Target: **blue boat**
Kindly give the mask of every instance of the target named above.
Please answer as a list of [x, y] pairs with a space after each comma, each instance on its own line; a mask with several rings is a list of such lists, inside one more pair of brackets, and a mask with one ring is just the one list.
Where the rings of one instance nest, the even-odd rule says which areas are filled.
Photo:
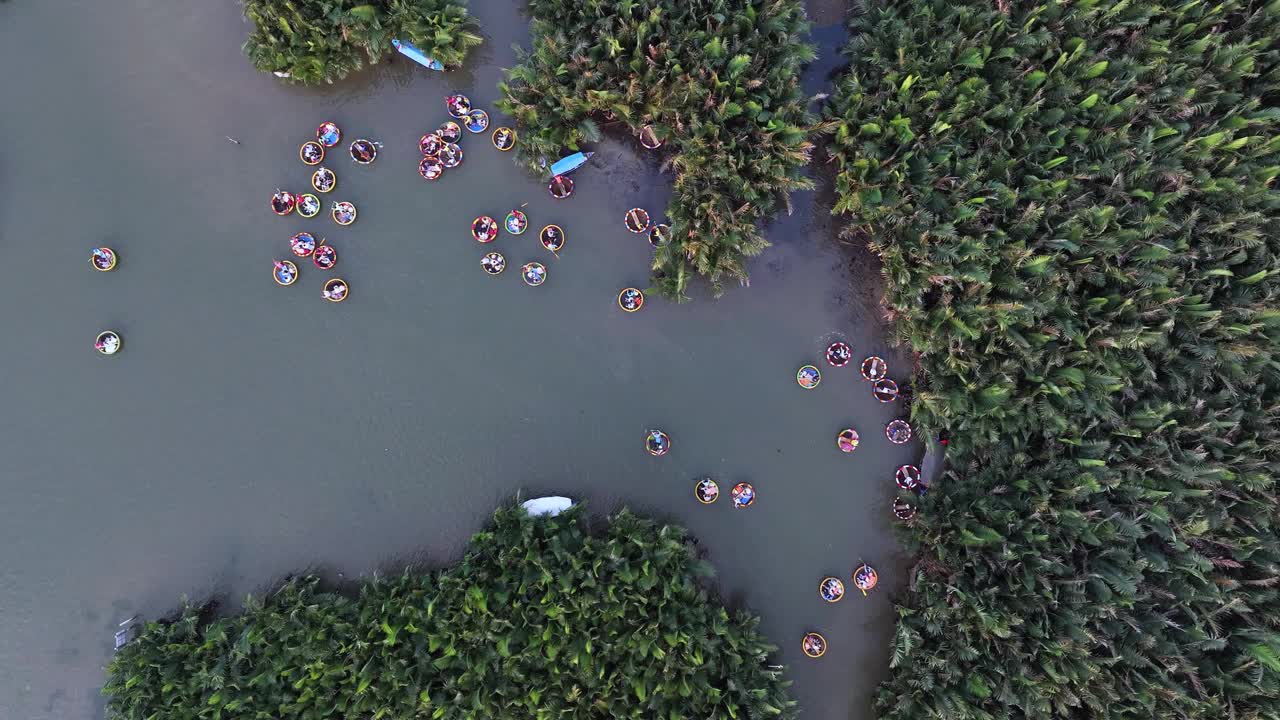
[[392, 44], [395, 49], [402, 54], [429, 69], [437, 71], [445, 71], [444, 65], [440, 62], [427, 56], [412, 44], [406, 41], [402, 41], [393, 39]]
[[578, 152], [567, 156], [555, 162], [550, 168], [550, 172], [553, 177], [559, 175], [565, 175], [577, 169], [588, 162], [594, 153], [592, 152]]

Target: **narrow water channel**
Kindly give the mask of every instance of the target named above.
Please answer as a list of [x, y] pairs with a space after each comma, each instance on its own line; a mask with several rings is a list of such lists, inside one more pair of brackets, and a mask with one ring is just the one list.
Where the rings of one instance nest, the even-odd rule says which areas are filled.
[[[499, 502], [547, 493], [571, 495], [601, 514], [623, 505], [687, 526], [719, 573], [715, 582], [728, 603], [758, 612], [809, 719], [870, 719], [869, 694], [886, 670], [892, 589], [903, 581], [889, 508], [894, 467], [919, 457], [918, 445], [889, 445], [881, 429], [900, 409], [875, 402], [854, 368], [827, 369], [817, 391], [799, 389], [794, 373], [838, 337], [902, 370], [905, 364], [882, 340], [873, 268], [855, 267], [831, 240], [831, 222], [812, 192], [796, 196], [796, 214], [769, 227], [773, 247], [752, 265], [752, 286], [677, 307], [652, 297], [641, 312], [625, 316], [613, 300], [621, 287], [646, 283], [649, 246], [621, 226], [624, 211], [639, 205], [660, 218], [668, 181], [631, 143], [605, 142], [568, 201], [557, 202], [478, 135], [464, 138], [465, 164], [434, 185], [417, 177], [417, 137], [445, 119], [443, 95], [460, 90], [491, 112], [498, 81], [526, 36], [525, 19], [507, 2], [472, 3], [489, 39], [466, 71], [439, 77], [398, 61], [319, 92], [286, 87], [252, 70], [238, 50], [246, 31], [236, 3], [187, 0], [16, 0], [0, 5], [0, 287], [0, 327], [6, 340], [0, 367], [0, 718], [90, 720], [103, 712], [99, 691], [117, 620], [169, 613], [180, 596], [239, 598], [307, 567], [351, 577], [412, 562], [450, 563]], [[357, 168], [344, 155], [328, 163], [340, 180], [330, 199], [355, 201], [360, 216], [353, 226], [272, 216], [266, 204], [275, 187], [303, 188], [309, 175], [296, 151], [322, 119], [385, 144], [375, 165]], [[305, 265], [297, 285], [281, 289], [270, 280], [271, 264], [298, 230], [312, 230], [336, 246], [352, 297], [338, 306], [320, 299], [323, 274]], [[524, 202], [535, 231], [494, 243], [514, 267], [536, 258], [549, 267], [545, 286], [527, 288], [513, 271], [486, 277], [467, 229], [475, 214], [499, 215]], [[884, 591], [826, 606], [816, 592], [823, 574], [847, 575], [860, 557], [879, 565]], [[759, 498], [748, 511], [694, 502], [694, 477], [754, 482]], [[536, 229], [549, 222], [565, 228], [567, 245], [556, 259], [537, 246]], [[798, 641], [811, 628], [825, 633], [832, 648], [820, 662], [804, 659]], [[670, 455], [651, 459], [642, 449], [644, 430], [657, 426], [674, 438]], [[123, 333], [125, 350], [109, 359], [92, 352], [93, 337], [104, 327]], [[119, 269], [92, 273], [86, 253], [100, 243], [120, 251]], [[835, 450], [834, 434], [845, 425], [860, 429], [863, 445], [848, 457]], [[828, 54], [844, 38], [837, 18], [818, 32]], [[805, 88], [821, 90], [830, 57], [812, 68]]]

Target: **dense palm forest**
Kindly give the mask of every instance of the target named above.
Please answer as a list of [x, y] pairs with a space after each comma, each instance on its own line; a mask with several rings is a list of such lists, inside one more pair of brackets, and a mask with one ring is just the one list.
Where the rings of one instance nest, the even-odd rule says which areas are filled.
[[1280, 242], [1275, 179], [1280, 172], [1280, 1], [1118, 0], [1028, 3], [1011, 0], [871, 0], [852, 21], [851, 66], [828, 110], [840, 124], [832, 151], [848, 237], [881, 253], [888, 282], [886, 303], [901, 339], [918, 353], [915, 421], [934, 431], [949, 429], [951, 470], [926, 498], [909, 534], [919, 556], [900, 615], [892, 661], [897, 670], [878, 697], [882, 718], [1280, 718], [1280, 566], [1276, 479], [1280, 456]]
[[265, 72], [287, 73], [292, 81], [305, 84], [332, 83], [363, 67], [366, 62], [377, 63], [392, 52], [391, 39], [408, 40], [429, 56], [449, 67], [461, 65], [468, 50], [482, 43], [474, 21], [468, 14], [463, 0], [243, 0], [245, 17], [254, 27], [244, 46], [244, 51], [256, 68]]
[[801, 66], [814, 58], [814, 50], [806, 41], [809, 26], [800, 0], [625, 0], [618, 2], [563, 0], [530, 0], [532, 48], [508, 74], [499, 108], [516, 119], [521, 133], [520, 157], [535, 171], [569, 151], [595, 141], [612, 127], [634, 135], [647, 125], [665, 145], [658, 151], [674, 174], [674, 196], [666, 212], [674, 237], [656, 251], [653, 265], [655, 286], [667, 295], [682, 299], [694, 275], [708, 277], [718, 292], [724, 279], [746, 282], [745, 258], [759, 254], [768, 244], [757, 225], [789, 202], [790, 191], [810, 186], [801, 173], [812, 149], [805, 136], [811, 121], [798, 85]]
[[263, 598], [249, 600], [244, 613], [211, 621], [192, 606], [173, 622], [152, 623], [111, 662], [106, 688], [109, 720], [252, 718], [331, 720], [338, 718], [417, 718], [482, 720], [507, 717], [638, 718], [793, 718], [796, 714], [780, 672], [764, 665], [772, 649], [757, 630], [758, 619], [713, 605], [697, 579], [709, 569], [693, 555], [682, 530], [642, 520], [626, 512], [614, 517], [601, 536], [585, 534], [575, 511], [555, 518], [531, 518], [518, 508], [497, 511], [492, 529], [477, 535], [461, 564], [433, 574], [406, 574], [365, 584], [356, 598], [325, 591], [313, 577], [292, 582]]

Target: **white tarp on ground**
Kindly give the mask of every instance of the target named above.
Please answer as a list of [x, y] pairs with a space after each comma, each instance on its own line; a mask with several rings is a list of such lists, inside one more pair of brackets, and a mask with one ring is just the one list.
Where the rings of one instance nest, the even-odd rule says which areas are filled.
[[521, 505], [530, 516], [556, 516], [573, 505], [572, 500], [566, 497], [558, 496], [543, 497], [531, 499]]

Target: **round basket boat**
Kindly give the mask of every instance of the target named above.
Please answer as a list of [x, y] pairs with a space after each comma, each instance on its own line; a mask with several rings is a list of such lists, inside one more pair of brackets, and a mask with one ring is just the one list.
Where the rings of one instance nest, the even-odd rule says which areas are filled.
[[527, 285], [534, 287], [538, 286], [544, 283], [546, 278], [546, 270], [545, 266], [537, 262], [528, 262], [522, 268], [522, 278]]
[[853, 577], [854, 585], [862, 592], [864, 596], [870, 591], [875, 588], [878, 583], [878, 573], [874, 568], [865, 563], [861, 563], [853, 572]]
[[461, 127], [456, 122], [450, 121], [446, 121], [437, 128], [436, 133], [439, 137], [447, 143], [456, 143], [461, 139], [462, 135]]
[[825, 356], [828, 363], [832, 366], [837, 368], [846, 366], [852, 359], [853, 356], [851, 347], [847, 343], [841, 342], [835, 342], [828, 346]]
[[504, 225], [507, 231], [514, 235], [520, 235], [528, 228], [528, 220], [526, 215], [520, 210], [516, 209], [509, 212], [506, 216], [504, 221]]
[[745, 482], [740, 482], [733, 487], [731, 491], [731, 498], [735, 508], [746, 508], [753, 504], [756, 498], [756, 493], [753, 486], [749, 483]]
[[343, 302], [349, 295], [349, 287], [345, 280], [338, 278], [333, 278], [325, 282], [322, 293], [322, 297], [329, 302], [338, 303]]
[[460, 165], [463, 160], [463, 152], [460, 146], [448, 141], [441, 150], [439, 157], [441, 162], [445, 168], [454, 168]]
[[797, 371], [796, 378], [798, 384], [805, 389], [813, 389], [817, 387], [821, 381], [821, 374], [818, 368], [813, 365], [804, 365]]
[[509, 127], [501, 126], [494, 130], [491, 137], [491, 141], [494, 147], [503, 152], [509, 151], [514, 148], [517, 142], [517, 134], [515, 130]]
[[670, 237], [670, 226], [666, 224], [656, 224], [649, 230], [648, 237], [649, 242], [654, 248], [659, 247], [669, 241]]
[[321, 193], [326, 193], [330, 192], [336, 187], [337, 179], [335, 174], [330, 170], [324, 167], [321, 167], [312, 173], [311, 181], [312, 187], [317, 191]]
[[468, 97], [462, 94], [453, 94], [446, 97], [446, 107], [450, 116], [459, 119], [465, 117], [471, 110], [471, 104]]
[[916, 466], [909, 464], [904, 464], [897, 469], [895, 473], [895, 482], [898, 487], [904, 490], [916, 490], [920, 485], [922, 476], [920, 469]]
[[108, 330], [100, 333], [96, 336], [94, 347], [101, 355], [112, 355], [118, 352], [122, 347], [123, 342], [121, 336], [115, 331]]
[[421, 159], [418, 169], [420, 176], [429, 181], [434, 181], [440, 178], [444, 172], [445, 168], [436, 156], [428, 156]]
[[332, 246], [322, 245], [316, 248], [312, 257], [314, 265], [321, 270], [330, 270], [334, 268], [338, 260], [338, 254]]
[[290, 260], [274, 261], [273, 272], [273, 278], [278, 285], [287, 286], [294, 284], [297, 280], [299, 275], [297, 266]]
[[639, 289], [633, 288], [625, 288], [619, 294], [617, 298], [618, 305], [626, 312], [630, 313], [635, 312], [643, 307], [645, 299], [643, 293]]
[[827, 643], [825, 637], [818, 633], [814, 632], [810, 632], [805, 634], [802, 640], [802, 650], [807, 657], [814, 659], [821, 658], [825, 653], [827, 649]]
[[638, 234], [644, 232], [649, 228], [650, 220], [649, 214], [644, 210], [640, 208], [633, 208], [624, 215], [624, 222], [629, 232]]
[[838, 449], [844, 453], [851, 453], [858, 448], [860, 440], [859, 435], [853, 428], [847, 428], [840, 431], [836, 437]]
[[646, 125], [641, 128], [638, 134], [639, 141], [643, 147], [650, 150], [654, 150], [659, 148], [663, 145], [663, 141], [658, 137], [656, 132], [652, 126]]
[[299, 156], [302, 162], [307, 165], [312, 166], [318, 165], [325, 158], [325, 147], [319, 142], [314, 140], [310, 140], [303, 143], [300, 147], [299, 152]]
[[912, 434], [912, 430], [910, 426], [906, 421], [900, 419], [896, 419], [887, 424], [885, 431], [886, 436], [893, 444], [904, 444], [911, 440]]
[[479, 109], [472, 109], [466, 116], [464, 121], [466, 129], [473, 134], [483, 133], [488, 128], [490, 120], [486, 111]]
[[305, 218], [312, 218], [319, 214], [321, 207], [321, 203], [317, 195], [306, 193], [298, 196], [295, 208], [296, 212], [301, 216]]
[[352, 160], [358, 164], [363, 165], [368, 165], [374, 162], [377, 156], [377, 145], [370, 140], [361, 138], [356, 140], [351, 143], [349, 150]]
[[489, 252], [482, 257], [481, 262], [482, 268], [487, 274], [494, 275], [501, 274], [505, 268], [505, 258], [501, 253], [495, 252]]
[[708, 477], [700, 480], [695, 486], [695, 497], [701, 504], [708, 505], [713, 503], [719, 498], [719, 488], [717, 483], [712, 479]]
[[284, 216], [289, 214], [293, 211], [296, 204], [296, 198], [292, 193], [278, 190], [272, 197], [270, 204], [272, 211], [279, 216]]
[[574, 188], [574, 182], [570, 177], [563, 175], [558, 175], [553, 177], [548, 186], [549, 192], [554, 199], [565, 199], [572, 195]]
[[914, 507], [904, 499], [900, 498], [895, 498], [892, 506], [894, 517], [901, 521], [907, 521], [913, 518], [916, 512]]
[[352, 203], [345, 201], [335, 203], [331, 211], [332, 218], [338, 225], [347, 226], [351, 224], [356, 220], [357, 214], [356, 207]]
[[663, 431], [654, 429], [648, 431], [645, 440], [645, 449], [651, 455], [657, 457], [663, 456], [669, 452], [671, 448], [671, 441], [668, 435]]
[[499, 225], [493, 217], [487, 216], [480, 216], [474, 219], [471, 228], [471, 234], [476, 241], [483, 243], [487, 243], [491, 242], [497, 238], [499, 231]]
[[845, 596], [845, 588], [843, 582], [837, 577], [829, 576], [822, 579], [819, 589], [820, 597], [825, 601], [829, 603], [839, 602]]
[[317, 246], [317, 242], [314, 236], [308, 232], [300, 232], [291, 237], [290, 242], [290, 248], [293, 254], [298, 257], [307, 257], [313, 254]]
[[445, 141], [438, 135], [434, 133], [430, 133], [422, 136], [419, 142], [419, 149], [422, 155], [427, 156], [437, 156], [442, 148]]
[[879, 380], [876, 380], [873, 386], [873, 395], [880, 403], [887, 403], [891, 402], [897, 398], [899, 394], [899, 390], [896, 382], [891, 379], [883, 378]]
[[881, 358], [877, 356], [871, 356], [864, 359], [861, 365], [860, 371], [863, 378], [868, 381], [875, 381], [884, 378], [887, 373], [887, 363]]
[[539, 240], [544, 248], [553, 253], [558, 253], [564, 246], [566, 238], [563, 230], [557, 225], [552, 224], [546, 226], [540, 231]]
[[331, 148], [336, 146], [341, 140], [341, 131], [337, 124], [332, 122], [324, 122], [316, 129], [316, 139], [326, 148]]
[[104, 246], [92, 249], [89, 261], [94, 269], [101, 272], [108, 272], [114, 270], [117, 264], [118, 257], [113, 249]]

